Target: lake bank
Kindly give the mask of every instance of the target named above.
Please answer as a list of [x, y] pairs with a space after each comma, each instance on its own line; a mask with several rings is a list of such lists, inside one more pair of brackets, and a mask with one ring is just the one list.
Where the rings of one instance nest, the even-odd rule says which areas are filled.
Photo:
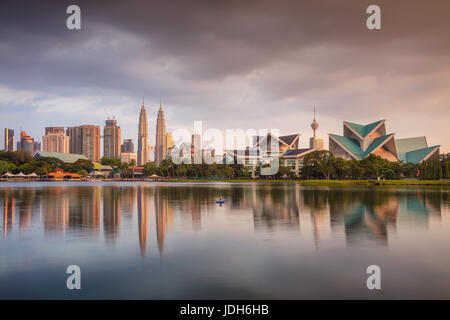
[[450, 180], [303, 180], [298, 183], [303, 186], [450, 186]]
[[450, 186], [450, 180], [304, 180], [282, 179], [167, 179], [168, 182], [218, 182], [226, 182], [237, 183], [242, 182], [249, 183], [247, 182], [264, 183], [298, 183], [303, 186], [406, 186], [410, 185], [435, 186]]
[[192, 179], [188, 178], [184, 179], [128, 179], [98, 179], [64, 180], [38, 179], [0, 179], [0, 182], [33, 182], [42, 181], [55, 182], [76, 181], [93, 182], [98, 181], [133, 182], [168, 182], [191, 183], [220, 182], [233, 183], [248, 183], [252, 182], [257, 183], [297, 183], [303, 186], [450, 186], [450, 180], [303, 180], [281, 179]]

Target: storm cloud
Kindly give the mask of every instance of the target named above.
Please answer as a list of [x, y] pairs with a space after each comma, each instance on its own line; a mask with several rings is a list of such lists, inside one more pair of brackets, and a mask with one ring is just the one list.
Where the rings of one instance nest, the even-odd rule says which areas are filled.
[[[297, 132], [302, 134], [300, 145], [307, 145], [313, 108], [317, 108], [320, 136], [342, 132], [342, 120], [365, 123], [387, 118], [387, 129], [398, 137], [427, 135], [429, 144], [442, 144], [442, 151], [450, 151], [449, 121], [450, 43], [448, 39], [450, 3], [444, 0], [421, 1], [409, 0], [384, 1], [360, 0], [271, 1], [261, 0], [235, 1], [131, 1], [76, 1], [81, 8], [82, 30], [71, 31], [66, 28], [66, 7], [74, 3], [67, 1], [2, 1], [0, 5], [0, 127], [22, 128], [40, 140], [45, 126], [56, 125], [103, 124], [106, 117], [114, 115], [122, 129], [122, 137], [136, 139], [139, 110], [143, 96], [150, 112], [150, 133], [153, 138], [157, 108], [162, 99], [168, 130], [183, 127], [191, 130], [194, 120], [203, 120], [206, 127], [223, 128], [274, 128], [285, 134]], [[381, 8], [382, 30], [366, 29], [366, 7], [377, 3]]]

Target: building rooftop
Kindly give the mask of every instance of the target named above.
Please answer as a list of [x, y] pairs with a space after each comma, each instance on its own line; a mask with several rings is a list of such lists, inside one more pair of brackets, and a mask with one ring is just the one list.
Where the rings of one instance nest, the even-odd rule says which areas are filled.
[[387, 134], [389, 135], [382, 136], [375, 139], [366, 150], [364, 153], [364, 155], [365, 157], [369, 155], [369, 154], [377, 149], [383, 144], [388, 141], [388, 139], [394, 136], [394, 134]]
[[430, 156], [434, 158], [439, 151], [439, 146], [428, 147], [425, 136], [402, 139], [394, 139], [394, 134], [385, 134], [385, 120], [381, 120], [366, 125], [362, 125], [346, 121], [344, 121], [344, 136], [329, 134], [330, 141], [334, 141], [337, 146], [333, 146], [331, 151], [340, 154], [340, 156], [360, 160], [382, 148], [385, 150], [377, 154], [390, 161], [398, 160], [406, 162], [417, 163], [430, 159]]
[[35, 153], [33, 157], [49, 157], [56, 158], [64, 162], [71, 163], [73, 163], [80, 159], [88, 160], [89, 159], [85, 156], [81, 154], [72, 154], [60, 153], [52, 152], [38, 151], [40, 152]]
[[309, 148], [304, 148], [302, 149], [294, 149], [288, 150], [281, 156], [289, 156], [301, 154], [314, 149]]
[[355, 156], [358, 160], [362, 160], [389, 140], [395, 134], [390, 134], [376, 138], [364, 152], [357, 142], [353, 139], [343, 136], [332, 134], [329, 135], [336, 140], [340, 144]]
[[287, 145], [291, 145], [300, 134], [291, 134], [293, 135], [279, 136], [279, 140], [280, 140], [287, 144]]
[[425, 135], [421, 137], [417, 137], [401, 139], [396, 139], [396, 146], [399, 153], [404, 153], [415, 150], [419, 149], [428, 148], [428, 146]]
[[399, 160], [401, 161], [413, 163], [420, 163], [430, 155], [437, 149], [439, 149], [439, 146], [431, 146], [433, 147], [429, 147], [410, 151], [406, 152], [399, 153]]
[[378, 125], [385, 121], [386, 120], [380, 120], [367, 125], [362, 125], [350, 122], [344, 121], [345, 125], [346, 124], [356, 132], [363, 138], [370, 134]]
[[364, 158], [364, 153], [360, 147], [355, 140], [352, 139], [347, 137], [333, 134], [329, 134], [329, 136], [333, 138], [335, 140], [345, 148], [358, 159], [360, 160]]

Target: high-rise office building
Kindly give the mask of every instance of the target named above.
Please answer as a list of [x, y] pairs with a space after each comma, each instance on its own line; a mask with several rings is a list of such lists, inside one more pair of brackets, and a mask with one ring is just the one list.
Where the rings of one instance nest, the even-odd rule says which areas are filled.
[[166, 143], [167, 149], [173, 148], [174, 147], [174, 143], [173, 136], [171, 132], [167, 133], [166, 134]]
[[172, 155], [172, 151], [176, 149], [175, 146], [172, 133], [168, 132], [170, 133], [166, 133], [166, 143], [167, 153], [166, 158], [170, 158]]
[[33, 138], [29, 136], [23, 131], [21, 129], [20, 141], [17, 142], [17, 150], [21, 150], [26, 152], [33, 153], [34, 151], [35, 146], [34, 145], [34, 138]]
[[141, 166], [148, 162], [149, 156], [149, 151], [148, 128], [148, 123], [146, 111], [143, 101], [141, 108], [139, 119], [138, 136], [138, 154], [137, 165]]
[[45, 130], [45, 135], [56, 134], [63, 134], [64, 136], [65, 132], [64, 127], [46, 127]]
[[105, 121], [104, 134], [104, 149], [103, 156], [109, 158], [120, 158], [121, 134], [121, 130], [119, 126], [117, 126], [117, 121], [114, 119], [109, 119]]
[[81, 126], [77, 126], [75, 127], [68, 127], [66, 130], [66, 135], [69, 136], [69, 153], [74, 154], [83, 154], [82, 147], [82, 128]]
[[124, 139], [122, 144], [121, 147], [121, 153], [134, 153], [134, 144], [132, 139]]
[[46, 152], [69, 153], [69, 149], [70, 137], [65, 134], [64, 127], [45, 127], [45, 136], [43, 136], [43, 151]]
[[83, 136], [82, 146], [83, 154], [89, 159], [94, 162], [100, 162], [100, 127], [93, 125], [82, 125], [82, 138]]
[[69, 152], [73, 154], [81, 154], [85, 155], [88, 159], [94, 162], [99, 162], [100, 158], [100, 127], [93, 125], [81, 125], [83, 126], [71, 127], [67, 128], [66, 133], [70, 138], [69, 148]]
[[196, 164], [201, 163], [202, 159], [202, 151], [201, 136], [198, 134], [192, 134], [191, 139], [191, 161]]
[[6, 128], [5, 127], [4, 139], [4, 143], [5, 147], [4, 150], [7, 151], [14, 151], [15, 149], [14, 145], [15, 143], [14, 130]]
[[165, 122], [164, 115], [161, 104], [158, 112], [156, 130], [156, 139], [155, 160], [156, 164], [158, 165], [160, 164], [162, 160], [166, 159], [167, 155], [166, 135], [165, 132]]

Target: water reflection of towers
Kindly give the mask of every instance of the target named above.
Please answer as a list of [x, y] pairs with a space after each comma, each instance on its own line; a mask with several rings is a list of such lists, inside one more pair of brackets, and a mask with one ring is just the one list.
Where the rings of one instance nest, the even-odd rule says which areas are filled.
[[[0, 208], [2, 212], [2, 231], [4, 239], [16, 231], [27, 232], [35, 224], [42, 224], [45, 235], [57, 234], [72, 231], [85, 237], [103, 235], [106, 241], [113, 244], [121, 237], [121, 225], [126, 221], [136, 224], [136, 210], [139, 246], [141, 254], [144, 258], [149, 242], [149, 228], [151, 223], [155, 224], [154, 240], [160, 255], [164, 254], [175, 213], [181, 228], [191, 228], [195, 232], [201, 232], [211, 222], [222, 223], [226, 229], [231, 220], [214, 220], [224, 215], [248, 215], [253, 218], [254, 230], [276, 234], [280, 231], [292, 231], [307, 239], [314, 239], [316, 246], [337, 236], [350, 245], [367, 241], [377, 241], [382, 244], [387, 244], [390, 232], [397, 231], [412, 221], [415, 226], [430, 227], [431, 218], [440, 219], [442, 205], [449, 205], [448, 192], [431, 189], [421, 189], [409, 190], [393, 188], [366, 189], [362, 188], [305, 188], [295, 184], [265, 184], [255, 183], [246, 185], [223, 185], [219, 187], [156, 185], [135, 184], [122, 187], [117, 185], [63, 185], [38, 188], [21, 188], [3, 187], [0, 191]], [[226, 205], [219, 208], [214, 202], [221, 197], [226, 199]]]

